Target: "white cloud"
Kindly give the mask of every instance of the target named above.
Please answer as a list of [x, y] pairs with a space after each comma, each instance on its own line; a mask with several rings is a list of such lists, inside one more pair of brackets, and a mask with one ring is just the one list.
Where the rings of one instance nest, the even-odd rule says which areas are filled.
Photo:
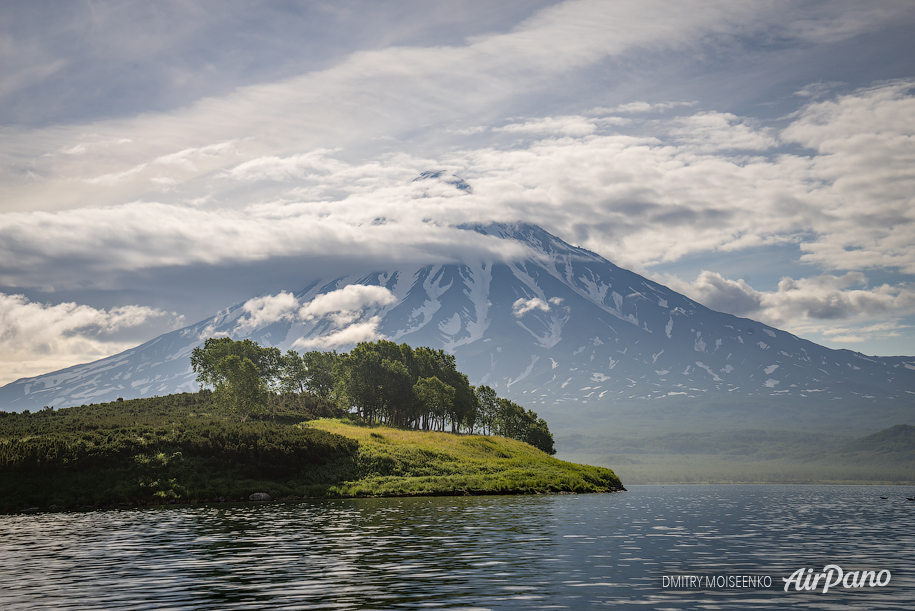
[[378, 328], [381, 322], [380, 317], [375, 316], [365, 321], [353, 323], [343, 328], [316, 338], [300, 338], [293, 343], [293, 348], [310, 349], [325, 349], [384, 339], [383, 335], [379, 333]]
[[339, 172], [349, 167], [340, 161], [329, 158], [328, 154], [335, 151], [326, 149], [318, 149], [308, 153], [298, 154], [283, 158], [274, 156], [261, 157], [247, 161], [231, 169], [225, 175], [241, 182], [251, 182], [261, 180], [286, 181], [303, 178], [316, 174], [326, 174], [332, 172]]
[[668, 131], [676, 140], [687, 145], [694, 151], [749, 150], [758, 153], [777, 146], [777, 140], [767, 133], [769, 130], [763, 130], [751, 127], [738, 117], [730, 113], [710, 112], [702, 112], [672, 120], [673, 127]]
[[545, 301], [539, 298], [532, 298], [528, 299], [520, 298], [513, 303], [512, 310], [513, 314], [518, 318], [520, 318], [527, 313], [536, 309], [545, 312], [551, 311], [551, 305], [558, 306], [562, 304], [562, 298], [557, 297]]
[[836, 343], [859, 343], [869, 341], [903, 337], [903, 330], [913, 328], [894, 320], [874, 324], [855, 327], [835, 327], [819, 331], [825, 336]]
[[559, 117], [548, 117], [528, 120], [523, 123], [514, 123], [491, 129], [495, 133], [520, 134], [555, 135], [579, 137], [588, 135], [594, 132], [595, 128], [594, 122], [584, 117], [578, 116], [563, 116]]
[[360, 311], [368, 307], [389, 305], [395, 302], [396, 298], [387, 288], [379, 286], [352, 284], [345, 287], [316, 297], [299, 310], [299, 316], [306, 321], [329, 314], [343, 312], [347, 313]]
[[396, 302], [396, 298], [387, 288], [379, 286], [352, 284], [331, 292], [319, 295], [300, 309], [298, 314], [302, 320], [309, 321], [323, 317], [329, 317], [335, 328], [330, 332], [314, 338], [299, 338], [292, 346], [307, 349], [323, 349], [354, 344], [364, 341], [374, 341], [385, 337], [377, 331], [382, 319], [377, 315], [364, 320], [367, 309], [386, 306]]
[[[0, 153], [0, 178], [7, 187], [4, 199], [8, 209], [61, 209], [89, 205], [104, 205], [137, 199], [150, 185], [140, 166], [172, 167], [181, 172], [172, 177], [186, 185], [245, 161], [280, 159], [322, 148], [369, 146], [385, 139], [398, 140], [427, 126], [448, 125], [460, 129], [468, 120], [476, 124], [510, 101], [553, 90], [571, 73], [636, 50], [671, 51], [701, 47], [706, 36], [742, 36], [791, 22], [790, 11], [776, 11], [756, 3], [727, 1], [667, 3], [655, 1], [606, 2], [581, 0], [560, 3], [541, 11], [509, 31], [473, 37], [461, 45], [428, 47], [395, 47], [355, 53], [325, 69], [275, 82], [238, 88], [226, 95], [201, 98], [196, 103], [170, 111], [99, 121], [88, 125], [58, 126], [5, 133]], [[128, 139], [132, 144], [116, 149], [89, 149], [84, 155], [41, 156], [80, 141], [88, 129], [100, 140]], [[22, 167], [48, 179], [39, 189], [22, 171]], [[215, 148], [234, 141], [230, 156]], [[854, 21], [842, 26], [854, 29]]]
[[84, 182], [93, 185], [112, 185], [126, 181], [142, 172], [147, 167], [146, 162], [120, 172], [110, 173], [92, 178], [84, 179]]
[[248, 300], [242, 307], [245, 313], [233, 330], [233, 334], [244, 333], [280, 321], [312, 323], [324, 317], [332, 322], [331, 330], [318, 337], [300, 338], [293, 343], [293, 348], [322, 349], [357, 343], [363, 341], [373, 341], [384, 337], [377, 331], [382, 319], [377, 316], [366, 317], [368, 310], [396, 303], [396, 297], [386, 287], [371, 285], [352, 284], [318, 296], [301, 306], [293, 294], [283, 291], [278, 294], [263, 296]]
[[[451, 151], [434, 160], [399, 154], [374, 158], [358, 164], [344, 162], [322, 150], [240, 166], [207, 183], [213, 197], [187, 205], [145, 202], [59, 212], [9, 213], [0, 216], [0, 279], [8, 285], [55, 284], [42, 276], [73, 260], [81, 260], [85, 269], [135, 269], [154, 266], [260, 260], [270, 257], [356, 251], [369, 261], [381, 256], [433, 260], [474, 249], [486, 251], [486, 240], [446, 227], [468, 221], [531, 221], [627, 267], [640, 269], [693, 254], [786, 243], [799, 243], [805, 261], [836, 270], [897, 267], [911, 274], [915, 269], [913, 198], [915, 157], [915, 97], [911, 93], [912, 82], [894, 82], [807, 106], [780, 134], [729, 114], [704, 112], [653, 124], [657, 137], [610, 134], [555, 139], [546, 134], [528, 134], [522, 146]], [[225, 203], [252, 197], [243, 187], [256, 177], [285, 182], [262, 203], [240, 207]], [[473, 193], [436, 181], [411, 182], [430, 166], [473, 181]], [[814, 148], [813, 154], [772, 153], [776, 138]]]
[[242, 309], [246, 314], [245, 318], [240, 318], [234, 332], [242, 332], [285, 320], [292, 321], [295, 317], [300, 304], [293, 294], [283, 291], [278, 294], [258, 297], [248, 300], [243, 304]]
[[164, 165], [176, 166], [191, 171], [198, 170], [194, 164], [194, 160], [217, 158], [221, 158], [233, 150], [236, 142], [234, 139], [229, 141], [222, 142], [201, 147], [187, 148], [178, 152], [160, 156], [155, 159], [154, 163]]
[[[115, 307], [107, 310], [70, 302], [53, 305], [31, 302], [25, 296], [0, 293], [0, 343], [3, 347], [0, 358], [3, 363], [0, 384], [5, 384], [21, 377], [26, 377], [92, 360], [96, 360], [132, 347], [136, 342], [118, 339], [118, 332], [141, 326], [153, 319], [175, 315], [153, 308], [135, 305]], [[181, 324], [181, 319], [175, 319], [174, 324]]]
[[642, 113], [657, 112], [662, 113], [667, 110], [680, 107], [691, 107], [697, 105], [699, 101], [677, 101], [663, 102], [652, 104], [642, 101], [635, 101], [611, 107], [596, 107], [589, 112], [592, 114], [634, 113]]
[[712, 309], [755, 319], [792, 332], [802, 334], [819, 333], [833, 341], [846, 342], [897, 337], [900, 330], [908, 327], [899, 322], [901, 318], [915, 314], [915, 287], [904, 285], [892, 286], [885, 284], [867, 289], [867, 277], [862, 272], [849, 272], [841, 276], [827, 274], [795, 280], [789, 277], [782, 278], [776, 291], [758, 291], [743, 280], [730, 280], [715, 272], [703, 271], [693, 282], [688, 283], [672, 276], [664, 277], [662, 282]]

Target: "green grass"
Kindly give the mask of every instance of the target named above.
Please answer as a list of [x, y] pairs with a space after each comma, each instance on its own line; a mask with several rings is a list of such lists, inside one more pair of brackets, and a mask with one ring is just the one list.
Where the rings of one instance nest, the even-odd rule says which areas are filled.
[[500, 494], [576, 492], [610, 492], [624, 489], [619, 479], [610, 469], [561, 461], [523, 442], [497, 437], [403, 430], [384, 426], [360, 426], [348, 421], [323, 419], [301, 425], [358, 441], [359, 447], [356, 463], [357, 478], [331, 487], [332, 494], [359, 496], [433, 495], [440, 494]]

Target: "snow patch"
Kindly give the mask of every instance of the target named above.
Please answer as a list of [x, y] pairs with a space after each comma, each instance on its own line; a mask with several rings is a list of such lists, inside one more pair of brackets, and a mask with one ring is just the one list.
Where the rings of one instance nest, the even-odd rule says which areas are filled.
[[762, 330], [770, 336], [770, 337], [775, 338], [776, 336], [775, 332], [769, 329], [764, 329]]
[[697, 352], [705, 352], [706, 344], [701, 338], [701, 331], [696, 332], [696, 339], [694, 345], [694, 350]]
[[674, 318], [670, 317], [669, 321], [665, 327], [665, 331], [668, 338], [670, 339], [674, 323], [673, 319]]
[[663, 355], [664, 350], [662, 349], [661, 351], [657, 353], [652, 355], [652, 363], [655, 364], [658, 358], [662, 353]]
[[729, 364], [720, 370], [723, 372], [727, 374], [731, 373], [734, 369], [735, 368], [731, 365]]
[[551, 365], [551, 369], [556, 369], [554, 368], [558, 367], [559, 363], [551, 357], [550, 356]]
[[763, 385], [768, 388], [773, 388], [780, 383], [780, 381], [770, 378]]
[[766, 350], [769, 348], [769, 345], [762, 341], [757, 342], [757, 344], [761, 349]]
[[459, 314], [456, 313], [449, 319], [438, 324], [438, 328], [445, 334], [451, 336], [456, 335], [462, 329], [462, 322]]
[[663, 308], [667, 308], [668, 306], [668, 301], [665, 299], [659, 298], [659, 300], [658, 305]]
[[523, 372], [518, 377], [513, 380], [511, 380], [507, 383], [507, 387], [512, 387], [510, 386], [525, 378], [531, 373], [535, 364], [539, 359], [539, 355], [531, 355], [531, 362]]
[[717, 382], [721, 382], [723, 380], [719, 376], [712, 371], [711, 368], [700, 361], [697, 361], [696, 364], [699, 367], [703, 369], [712, 376], [713, 380]]
[[771, 375], [775, 370], [779, 368], [779, 364], [774, 364], [765, 368], [764, 371], [766, 375]]
[[591, 381], [598, 382], [603, 382], [611, 378], [608, 377], [600, 373], [592, 373], [591, 377]]
[[623, 297], [618, 293], [614, 291], [612, 294], [612, 297], [614, 301], [616, 311], [621, 319], [623, 317], [622, 312], [622, 305]]

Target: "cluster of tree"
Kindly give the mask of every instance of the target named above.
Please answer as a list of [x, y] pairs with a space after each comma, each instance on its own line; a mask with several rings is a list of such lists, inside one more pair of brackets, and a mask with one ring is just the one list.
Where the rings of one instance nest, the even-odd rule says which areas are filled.
[[333, 402], [342, 410], [356, 413], [364, 422], [384, 422], [392, 425], [420, 429], [472, 433], [476, 430], [524, 441], [550, 454], [554, 454], [553, 440], [545, 421], [535, 413], [497, 395], [489, 386], [471, 386], [466, 375], [457, 370], [454, 356], [428, 347], [415, 348], [385, 340], [360, 343], [349, 353], [311, 351], [300, 354], [290, 349], [285, 355], [277, 348], [263, 347], [250, 340], [234, 341], [229, 338], [211, 339], [193, 351], [191, 361], [199, 383], [213, 388], [216, 403], [235, 412], [243, 419], [269, 411], [272, 397], [309, 395]]

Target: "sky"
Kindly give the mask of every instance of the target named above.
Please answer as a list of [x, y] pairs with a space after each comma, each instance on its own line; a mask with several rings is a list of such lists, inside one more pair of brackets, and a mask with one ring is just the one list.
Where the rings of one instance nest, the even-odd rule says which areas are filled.
[[[449, 262], [467, 256], [513, 256], [504, 246], [454, 227], [465, 222], [529, 222], [716, 309], [765, 322], [827, 346], [876, 355], [915, 355], [915, 36], [915, 2], [565, 1], [135, 2], [35, 2], [0, 6], [0, 384], [111, 355], [255, 296], [298, 291], [316, 279], [413, 263]], [[448, 181], [414, 180], [428, 170], [459, 178], [472, 188], [456, 189]]]

